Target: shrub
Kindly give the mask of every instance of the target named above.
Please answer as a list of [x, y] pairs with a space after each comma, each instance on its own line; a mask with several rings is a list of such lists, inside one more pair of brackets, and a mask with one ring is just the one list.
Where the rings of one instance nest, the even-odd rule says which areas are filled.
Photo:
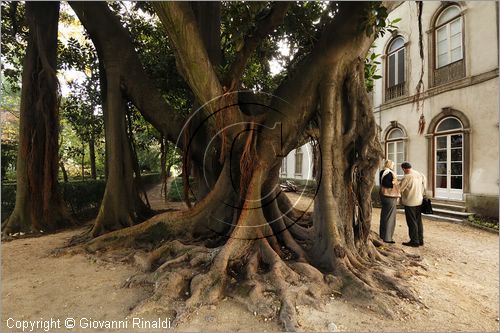
[[13, 210], [15, 205], [16, 187], [16, 185], [11, 183], [12, 184], [2, 184], [1, 191], [1, 221], [3, 222], [10, 214]]
[[100, 179], [98, 180], [74, 181], [60, 184], [61, 186], [63, 197], [66, 203], [73, 213], [74, 215], [87, 209], [96, 208], [100, 205], [104, 194], [106, 182]]
[[[91, 179], [89, 180], [81, 181], [81, 180], [64, 183], [60, 183], [60, 189], [63, 197], [69, 209], [74, 215], [78, 215], [81, 213], [90, 209], [97, 209], [101, 202], [104, 194], [106, 183], [105, 179], [99, 179], [95, 180]], [[9, 184], [3, 183], [1, 189], [1, 219], [3, 221], [10, 215], [14, 208], [15, 204], [16, 188], [16, 184], [14, 183]], [[149, 174], [141, 177], [143, 186], [147, 189], [160, 181], [160, 174]]]
[[[174, 178], [169, 187], [168, 192], [168, 200], [174, 202], [179, 202], [184, 201], [183, 186], [183, 180], [181, 176]], [[196, 189], [196, 184], [197, 184], [193, 177], [190, 177], [189, 180], [190, 186], [193, 191], [197, 190]], [[191, 201], [195, 201], [195, 197], [193, 195], [190, 190], [189, 195]]]
[[141, 175], [141, 178], [142, 184], [145, 188], [146, 190], [150, 188], [152, 186], [158, 184], [161, 180], [161, 175], [158, 173], [153, 173], [151, 174], [147, 174]]
[[470, 216], [468, 217], [468, 221], [477, 225], [478, 225], [492, 229], [499, 230], [499, 220], [494, 218], [481, 216], [474, 215], [476, 216]]

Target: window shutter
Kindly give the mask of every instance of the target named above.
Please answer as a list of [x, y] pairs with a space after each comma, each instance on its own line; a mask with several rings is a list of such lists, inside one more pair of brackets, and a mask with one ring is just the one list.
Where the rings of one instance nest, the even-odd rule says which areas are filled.
[[396, 54], [393, 54], [389, 56], [389, 79], [388, 86], [391, 87], [395, 85], [396, 84], [395, 79], [396, 81], [395, 74], [395, 68]]
[[398, 73], [397, 84], [403, 83], [405, 81], [404, 76], [405, 71], [404, 60], [405, 58], [404, 53], [404, 49], [401, 49], [398, 53], [397, 59], [398, 61]]

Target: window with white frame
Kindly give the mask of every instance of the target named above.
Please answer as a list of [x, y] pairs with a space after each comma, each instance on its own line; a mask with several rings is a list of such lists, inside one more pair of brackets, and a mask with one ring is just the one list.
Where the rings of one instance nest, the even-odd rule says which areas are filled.
[[387, 80], [387, 85], [390, 89], [390, 87], [404, 83], [405, 79], [405, 49], [404, 47], [405, 43], [403, 37], [396, 37], [390, 44], [388, 48], [387, 57], [387, 67], [388, 71]]
[[453, 5], [446, 8], [439, 16], [436, 22], [435, 35], [435, 40], [436, 44], [435, 48], [436, 52], [436, 68], [440, 68], [463, 59], [463, 39], [462, 35], [463, 27], [463, 23], [460, 9], [457, 5]]
[[282, 159], [281, 170], [281, 174], [284, 178], [285, 177], [287, 176], [287, 157], [285, 157]]
[[302, 149], [302, 148], [300, 147], [296, 149], [295, 154], [295, 175], [302, 175], [303, 154]]
[[406, 79], [405, 70], [405, 41], [400, 35], [392, 40], [387, 49], [386, 64], [386, 88], [385, 99], [389, 100], [406, 95], [406, 87], [405, 83]]
[[405, 161], [405, 151], [404, 132], [399, 128], [392, 128], [388, 133], [386, 139], [386, 159], [394, 161], [395, 165], [395, 171], [399, 177], [404, 175], [404, 174], [401, 168], [401, 164]]

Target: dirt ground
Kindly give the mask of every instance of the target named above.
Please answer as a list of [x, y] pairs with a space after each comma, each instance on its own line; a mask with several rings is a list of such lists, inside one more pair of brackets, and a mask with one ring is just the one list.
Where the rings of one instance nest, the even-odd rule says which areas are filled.
[[[323, 300], [324, 306], [320, 311], [309, 307], [298, 307], [299, 322], [303, 331], [498, 331], [499, 285], [499, 243], [497, 234], [460, 224], [433, 221], [424, 219], [425, 247], [403, 249], [407, 252], [420, 255], [425, 269], [413, 267], [410, 282], [426, 307], [421, 306], [402, 300], [396, 309], [397, 317], [393, 319], [385, 318], [372, 309], [353, 305], [338, 297]], [[84, 254], [56, 256], [50, 255], [53, 249], [63, 246], [73, 236], [82, 232], [82, 228], [36, 238], [19, 239], [1, 244], [1, 295], [2, 299], [1, 316], [1, 332], [22, 331], [8, 327], [23, 320], [61, 320], [58, 328], [49, 331], [68, 331], [65, 325], [66, 318], [75, 318], [75, 328], [69, 331], [117, 331], [98, 327], [90, 328], [81, 327], [91, 320], [102, 325], [104, 321], [125, 321], [128, 326], [120, 331], [159, 331], [154, 329], [140, 328], [132, 325], [137, 318], [166, 320], [170, 314], [158, 308], [146, 313], [138, 313], [133, 309], [150, 294], [147, 288], [123, 288], [122, 284], [138, 271], [135, 267], [121, 262], [102, 262]], [[275, 321], [266, 321], [252, 314], [231, 299], [226, 299], [215, 306], [204, 306], [172, 327], [160, 330], [195, 331], [282, 331]], [[395, 237], [396, 244], [390, 246], [402, 247], [401, 242], [408, 240], [407, 229], [403, 214], [398, 214]], [[159, 188], [149, 193], [153, 207], [166, 207], [159, 195]], [[378, 230], [379, 209], [374, 209], [372, 230]], [[309, 199], [303, 198], [297, 201], [302, 209], [307, 208]], [[183, 208], [183, 203], [166, 205], [170, 208]], [[297, 199], [297, 195], [289, 194], [292, 201]], [[42, 327], [33, 331], [44, 331]]]

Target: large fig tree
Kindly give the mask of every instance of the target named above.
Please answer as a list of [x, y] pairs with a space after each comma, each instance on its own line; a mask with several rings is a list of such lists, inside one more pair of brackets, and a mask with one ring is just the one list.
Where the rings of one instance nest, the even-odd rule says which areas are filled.
[[[152, 18], [159, 18], [177, 70], [189, 88], [193, 111], [188, 116], [178, 113], [147, 73], [133, 39], [116, 14], [106, 3], [70, 2], [96, 47], [106, 80], [107, 119], [106, 130], [109, 170], [108, 184], [95, 229], [95, 236], [105, 233], [86, 244], [86, 249], [93, 251], [110, 248], [149, 249], [136, 254], [136, 260], [146, 272], [129, 282], [155, 282], [156, 300], [187, 310], [196, 305], [214, 303], [228, 295], [247, 305], [249, 310], [263, 316], [278, 318], [286, 330], [297, 330], [296, 305], [317, 303], [322, 296], [336, 292], [377, 303], [389, 314], [386, 298], [396, 293], [411, 299], [412, 293], [394, 277], [400, 266], [396, 255], [376, 247], [378, 241], [370, 234], [371, 210], [371, 191], [381, 155], [376, 126], [365, 86], [364, 59], [390, 8], [395, 3], [351, 2], [309, 4], [319, 10], [315, 30], [309, 33], [303, 24], [297, 31], [306, 31], [303, 44], [271, 91], [258, 92], [247, 84], [249, 67], [258, 68], [258, 55], [280, 30], [294, 18], [307, 19], [307, 15], [296, 8], [309, 6], [295, 3], [235, 4], [184, 2], [153, 2], [147, 6]], [[131, 102], [164, 136], [183, 151], [185, 164], [189, 162], [197, 177], [196, 203], [186, 211], [160, 214], [142, 223], [111, 232], [106, 231], [130, 225], [130, 217], [137, 213], [132, 196], [124, 127], [123, 107], [126, 100]], [[319, 143], [316, 155], [318, 188], [312, 215], [301, 212], [279, 189], [279, 171], [283, 157], [304, 142], [306, 133], [316, 133]], [[245, 6], [249, 12], [258, 7], [251, 25], [237, 17], [225, 21], [230, 6]], [[227, 31], [235, 21], [245, 26], [234, 39], [233, 48], [229, 49]], [[294, 31], [285, 35], [291, 41], [300, 40]], [[192, 186], [186, 181], [186, 191]]]

